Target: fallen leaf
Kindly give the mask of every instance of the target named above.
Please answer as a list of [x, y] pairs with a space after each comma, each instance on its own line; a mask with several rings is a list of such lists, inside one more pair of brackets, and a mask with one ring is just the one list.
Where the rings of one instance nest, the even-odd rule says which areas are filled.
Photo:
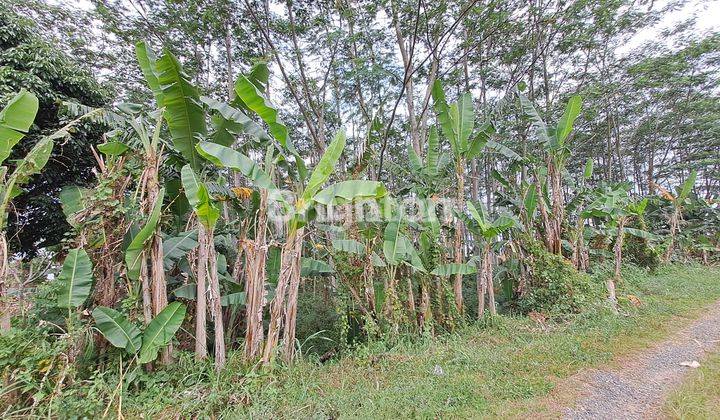
[[684, 361], [679, 364], [682, 366], [693, 368], [697, 368], [700, 367], [700, 363], [694, 360], [692, 361]]
[[641, 301], [637, 296], [629, 294], [628, 296], [627, 294], [627, 298], [632, 305], [636, 307], [638, 307], [642, 306], [642, 302]]

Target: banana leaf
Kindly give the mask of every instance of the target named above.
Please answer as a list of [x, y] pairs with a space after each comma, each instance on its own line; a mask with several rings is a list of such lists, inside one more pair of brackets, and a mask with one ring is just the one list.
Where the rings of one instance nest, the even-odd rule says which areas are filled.
[[198, 91], [184, 72], [180, 63], [175, 56], [166, 50], [163, 55], [156, 63], [159, 84], [162, 90], [162, 100], [165, 111], [164, 116], [168, 125], [174, 147], [184, 156], [193, 169], [199, 169], [202, 161], [195, 148], [196, 143], [207, 134], [207, 130], [204, 111], [200, 101]]
[[185, 165], [181, 171], [181, 177], [186, 196], [190, 205], [194, 210], [199, 220], [206, 228], [210, 230], [214, 229], [216, 223], [220, 215], [220, 211], [215, 205], [210, 196], [206, 185], [198, 180], [190, 165]]
[[340, 129], [336, 134], [334, 139], [325, 151], [323, 155], [313, 171], [302, 195], [301, 201], [297, 207], [302, 210], [317, 193], [333, 172], [334, 168], [341, 156], [346, 143], [346, 136], [344, 130]]
[[252, 120], [244, 113], [240, 110], [232, 106], [209, 97], [203, 96], [199, 99], [211, 109], [217, 112], [216, 117], [214, 120], [215, 130], [212, 136], [213, 142], [224, 146], [228, 146], [232, 145], [239, 134], [246, 133], [261, 141], [272, 141], [272, 139], [259, 124]]
[[359, 199], [376, 199], [384, 197], [387, 193], [386, 189], [382, 183], [377, 181], [359, 180], [351, 180], [335, 183], [324, 189], [311, 198], [318, 203], [326, 205], [335, 204], [344, 204]]
[[159, 351], [169, 344], [176, 332], [181, 326], [185, 316], [186, 306], [179, 302], [173, 302], [166, 307], [152, 320], [143, 333], [139, 362], [142, 363], [148, 363], [154, 361], [157, 357]]
[[566, 140], [573, 128], [574, 122], [579, 115], [582, 108], [582, 100], [580, 96], [575, 95], [570, 98], [567, 104], [563, 115], [558, 122], [555, 133], [557, 145], [563, 148], [565, 140]]
[[335, 271], [329, 264], [323, 261], [318, 260], [310, 258], [303, 257], [301, 264], [301, 277], [314, 277], [334, 273]]
[[442, 264], [437, 266], [431, 273], [433, 275], [445, 277], [452, 276], [458, 274], [466, 275], [470, 274], [474, 274], [477, 272], [477, 268], [474, 265], [458, 263], [450, 263], [448, 264]]
[[246, 302], [246, 292], [238, 292], [232, 293], [227, 295], [221, 296], [221, 306], [225, 306], [244, 305]]
[[0, 163], [4, 162], [10, 154], [12, 149], [25, 135], [29, 130], [34, 120], [38, 110], [38, 98], [33, 94], [23, 89], [19, 93], [14, 96], [4, 108], [0, 112]]
[[234, 87], [235, 91], [238, 96], [248, 108], [253, 111], [267, 124], [271, 134], [282, 146], [287, 148], [293, 154], [297, 153], [289, 139], [287, 127], [281, 122], [278, 116], [278, 112], [261, 93], [256, 86], [247, 77], [240, 75], [236, 81]]
[[98, 329], [103, 335], [113, 346], [126, 350], [128, 354], [133, 355], [140, 350], [142, 342], [141, 333], [139, 329], [134, 325], [122, 314], [110, 308], [104, 307], [98, 307], [93, 310], [92, 315]]
[[156, 201], [146, 223], [143, 227], [133, 238], [125, 253], [125, 260], [127, 268], [127, 276], [132, 280], [136, 280], [140, 277], [141, 264], [144, 263], [141, 257], [146, 244], [152, 237], [155, 233], [161, 214], [165, 190], [161, 188]]
[[57, 306], [61, 308], [76, 308], [83, 304], [88, 297], [90, 293], [93, 283], [92, 264], [85, 250], [81, 248], [69, 250], [64, 262], [62, 270], [58, 278], [58, 280], [62, 285], [58, 293]]
[[361, 255], [365, 255], [365, 246], [361, 242], [351, 239], [339, 239], [335, 240], [332, 240], [332, 247], [336, 250], [356, 254]]
[[197, 147], [198, 152], [206, 159], [218, 166], [228, 168], [240, 172], [258, 187], [270, 190], [277, 190], [277, 188], [273, 183], [269, 175], [263, 171], [257, 163], [248, 157], [237, 151], [219, 144], [208, 142], [200, 142]]

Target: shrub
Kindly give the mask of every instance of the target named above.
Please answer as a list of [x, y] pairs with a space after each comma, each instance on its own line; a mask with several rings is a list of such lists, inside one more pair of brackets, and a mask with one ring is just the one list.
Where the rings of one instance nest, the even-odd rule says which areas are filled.
[[528, 260], [529, 275], [526, 293], [517, 300], [518, 307], [525, 313], [533, 311], [554, 314], [566, 314], [580, 312], [590, 304], [597, 301], [602, 293], [600, 285], [594, 282], [587, 274], [577, 271], [566, 259], [561, 256], [549, 253], [540, 245], [534, 244], [529, 247]]
[[626, 235], [623, 250], [624, 259], [628, 262], [655, 272], [660, 264], [660, 251], [650, 245], [647, 239], [631, 235]]

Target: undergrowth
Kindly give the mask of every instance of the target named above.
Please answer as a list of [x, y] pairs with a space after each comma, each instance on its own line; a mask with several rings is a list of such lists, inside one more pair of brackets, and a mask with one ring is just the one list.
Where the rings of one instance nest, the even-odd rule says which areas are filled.
[[[479, 412], [489, 416], [524, 415], [538, 411], [537, 401], [551, 391], [559, 379], [569, 376], [582, 368], [608, 362], [615, 356], [661, 338], [685, 317], [694, 316], [705, 305], [720, 298], [720, 269], [695, 266], [661, 268], [655, 276], [642, 269], [628, 266], [618, 287], [622, 314], [616, 315], [604, 304], [591, 305], [585, 312], [545, 321], [517, 315], [502, 315], [467, 324], [450, 333], [435, 337], [424, 336], [419, 339], [401, 339], [391, 344], [380, 339], [357, 344], [339, 359], [320, 364], [317, 353], [306, 354], [293, 367], [277, 366], [267, 369], [243, 365], [240, 352], [230, 352], [227, 369], [217, 375], [209, 362], [196, 362], [191, 353], [179, 352], [177, 364], [147, 372], [121, 360], [118, 353], [105, 361], [101, 370], [83, 373], [80, 356], [75, 373], [66, 375], [62, 385], [57, 383], [63, 365], [61, 356], [67, 349], [52, 345], [53, 340], [45, 334], [16, 329], [0, 341], [0, 365], [5, 386], [0, 397], [0, 412], [5, 417], [33, 415], [71, 417], [123, 416], [127, 418], [206, 417], [398, 417], [476, 416]], [[588, 281], [600, 282], [609, 271], [601, 266]], [[35, 407], [32, 399], [18, 400], [17, 395], [31, 395], [39, 393]], [[48, 363], [53, 360], [57, 365], [48, 371]]]

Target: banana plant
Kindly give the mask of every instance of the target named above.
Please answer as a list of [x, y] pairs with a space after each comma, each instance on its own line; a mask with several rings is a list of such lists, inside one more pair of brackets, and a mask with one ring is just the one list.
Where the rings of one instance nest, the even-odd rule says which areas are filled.
[[[0, 166], [0, 307], [4, 315], [10, 312], [5, 309], [5, 284], [8, 277], [8, 249], [5, 231], [7, 225], [8, 207], [13, 199], [22, 193], [21, 186], [30, 181], [31, 177], [39, 173], [47, 163], [53, 150], [55, 140], [68, 136], [71, 129], [85, 118], [92, 118], [102, 112], [102, 110], [93, 110], [77, 118], [52, 134], [42, 137], [31, 149], [24, 158], [16, 162], [14, 170], [8, 174], [8, 166]], [[38, 101], [34, 94], [21, 89], [0, 112], [0, 164], [4, 162], [11, 153], [12, 149], [28, 132], [33, 122], [38, 109]], [[9, 329], [9, 318], [3, 315], [0, 330]]]
[[203, 108], [198, 89], [192, 84], [179, 61], [169, 50], [164, 50], [162, 55], [159, 59], [145, 42], [139, 42], [136, 46], [136, 56], [142, 72], [148, 85], [153, 92], [158, 109], [162, 109], [164, 118], [168, 126], [173, 146], [186, 160], [193, 170], [201, 169], [202, 160], [196, 150], [195, 146], [199, 140], [207, 136], [206, 114]]
[[661, 193], [662, 197], [670, 201], [673, 209], [669, 218], [670, 234], [669, 243], [663, 257], [663, 263], [669, 263], [674, 250], [677, 234], [679, 230], [679, 226], [683, 216], [683, 210], [688, 204], [690, 194], [697, 178], [697, 171], [692, 171], [688, 177], [678, 188], [674, 195], [658, 184], [653, 183], [653, 186]]
[[468, 210], [472, 218], [468, 223], [468, 227], [473, 234], [475, 238], [482, 238], [484, 244], [481, 257], [481, 275], [477, 277], [478, 307], [478, 318], [483, 317], [485, 310], [485, 298], [487, 294], [491, 316], [497, 314], [494, 292], [492, 247], [500, 235], [513, 228], [522, 224], [514, 218], [507, 215], [501, 215], [493, 219], [489, 216], [482, 203], [478, 203], [479, 210], [474, 206], [472, 202], [467, 203]]
[[306, 172], [303, 162], [292, 146], [286, 128], [278, 119], [277, 112], [246, 77], [241, 76], [234, 87], [239, 98], [268, 125], [273, 138], [295, 157], [296, 172], [300, 178], [295, 183], [295, 203], [287, 203], [269, 175], [256, 163], [239, 151], [217, 143], [201, 142], [197, 145], [198, 152], [207, 160], [219, 166], [243, 173], [255, 186], [267, 191], [269, 198], [283, 206], [287, 212], [286, 233], [281, 255], [280, 272], [270, 312], [270, 325], [262, 357], [265, 364], [269, 364], [278, 344], [281, 327], [284, 323], [284, 359], [289, 362], [294, 358], [295, 327], [297, 306], [297, 296], [300, 280], [302, 245], [304, 228], [316, 205], [331, 205], [342, 204], [361, 199], [381, 198], [387, 192], [380, 182], [361, 180], [343, 181], [321, 189], [332, 173], [344, 150], [346, 139], [344, 129], [338, 132], [305, 183], [304, 176]]
[[[537, 138], [545, 152], [545, 166], [541, 168], [536, 168], [535, 175], [536, 180], [535, 185], [538, 197], [537, 204], [543, 219], [545, 242], [548, 251], [560, 255], [562, 250], [562, 232], [565, 216], [565, 204], [562, 181], [563, 175], [567, 161], [571, 153], [571, 149], [568, 140], [573, 129], [574, 124], [582, 109], [582, 100], [580, 96], [576, 95], [570, 98], [560, 119], [555, 125], [549, 126], [540, 115], [531, 101], [523, 93], [518, 92], [520, 103], [524, 112], [529, 118]], [[548, 210], [542, 192], [546, 188], [549, 194], [549, 212]]]
[[596, 198], [581, 215], [585, 220], [592, 217], [605, 219], [609, 222], [610, 228], [614, 230], [615, 241], [613, 249], [614, 255], [614, 275], [606, 280], [606, 286], [608, 293], [608, 298], [613, 308], [617, 309], [616, 283], [621, 279], [622, 251], [625, 235], [629, 234], [645, 238], [652, 238], [651, 234], [642, 230], [626, 227], [627, 223], [631, 217], [641, 218], [647, 206], [648, 198], [635, 202], [628, 195], [628, 186], [624, 184], [619, 184], [598, 193]]
[[156, 360], [160, 351], [170, 345], [173, 337], [182, 324], [186, 311], [186, 306], [178, 302], [173, 302], [166, 307], [147, 324], [143, 331], [131, 322], [121, 313], [111, 308], [99, 306], [93, 310], [92, 315], [98, 329], [107, 340], [115, 347], [125, 350], [128, 355], [132, 356], [141, 364], [149, 363]]
[[[456, 208], [463, 209], [465, 205], [465, 171], [467, 162], [481, 155], [490, 140], [490, 136], [495, 130], [489, 122], [484, 124], [475, 132], [475, 116], [473, 108], [472, 97], [469, 92], [460, 95], [456, 102], [448, 104], [441, 82], [436, 80], [431, 91], [437, 119], [444, 135], [448, 141], [455, 161], [456, 181]], [[462, 250], [463, 232], [463, 224], [459, 219], [455, 226], [455, 232], [453, 250], [455, 264], [463, 264]], [[462, 274], [458, 273], [454, 277], [453, 290], [458, 311], [463, 313]]]
[[196, 297], [196, 334], [195, 350], [198, 360], [207, 357], [206, 340], [207, 342], [206, 327], [207, 300], [206, 293], [209, 286], [210, 297], [210, 312], [214, 322], [215, 360], [215, 366], [218, 371], [224, 367], [225, 361], [225, 345], [220, 290], [217, 266], [217, 259], [214, 242], [214, 230], [220, 215], [220, 210], [209, 193], [208, 188], [196, 175], [189, 163], [181, 169], [181, 177], [186, 196], [199, 223], [198, 232], [198, 247], [196, 275], [197, 286]]

